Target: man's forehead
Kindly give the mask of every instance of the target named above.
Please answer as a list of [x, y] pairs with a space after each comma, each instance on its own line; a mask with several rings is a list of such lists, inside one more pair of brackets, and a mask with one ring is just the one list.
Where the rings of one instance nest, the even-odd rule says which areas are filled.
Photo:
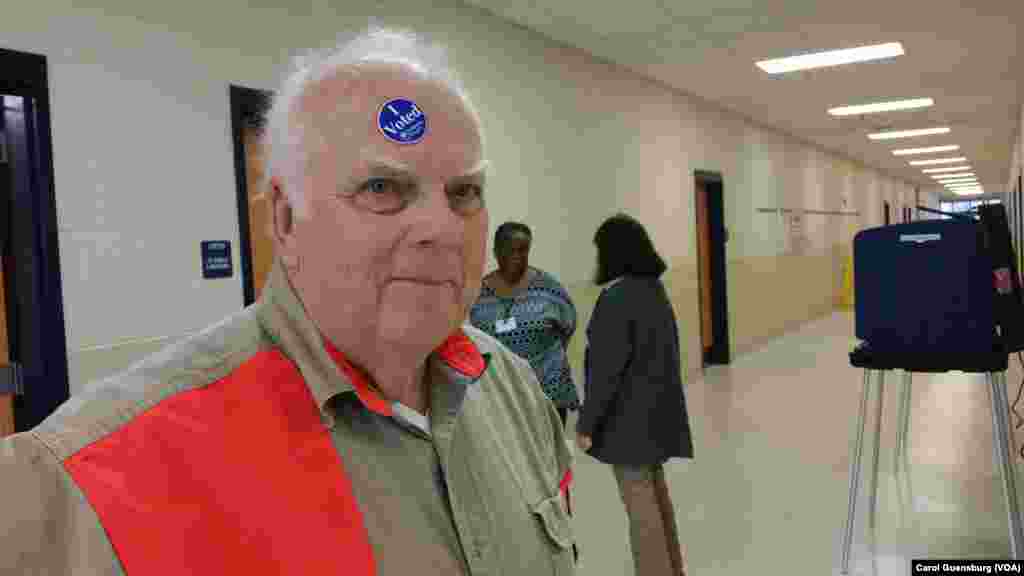
[[445, 84], [425, 77], [407, 66], [375, 63], [341, 70], [324, 78], [308, 95], [313, 101], [307, 111], [314, 114], [313, 125], [322, 138], [321, 143], [331, 155], [352, 158], [354, 168], [379, 168], [412, 174], [431, 172], [449, 178], [484, 174], [486, 167], [482, 133], [479, 121], [469, 102]]
[[[413, 175], [422, 169], [415, 164], [404, 160], [396, 156], [382, 153], [373, 144], [362, 148], [357, 156], [357, 163], [366, 169], [371, 171], [377, 169]], [[489, 162], [484, 159], [480, 159], [475, 162], [451, 171], [450, 177], [463, 177], [468, 178], [485, 176]]]

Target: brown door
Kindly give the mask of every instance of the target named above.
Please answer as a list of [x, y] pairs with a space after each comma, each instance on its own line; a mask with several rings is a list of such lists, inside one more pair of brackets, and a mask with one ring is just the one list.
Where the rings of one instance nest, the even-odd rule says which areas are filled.
[[269, 196], [263, 186], [265, 163], [265, 156], [259, 130], [253, 127], [245, 126], [243, 133], [246, 161], [246, 181], [248, 193], [250, 240], [250, 257], [252, 265], [254, 296], [258, 299], [273, 262], [273, 245], [270, 230], [270, 209]]
[[[4, 271], [0, 265], [0, 368], [8, 367], [9, 363], [9, 342], [7, 330], [6, 305], [4, 290]], [[14, 418], [14, 399], [12, 394], [0, 394], [0, 438], [14, 433], [15, 429]]]
[[712, 300], [712, 283], [710, 249], [711, 245], [710, 236], [710, 224], [708, 214], [708, 196], [707, 191], [702, 182], [696, 181], [696, 195], [695, 200], [699, 287], [701, 333], [701, 342], [703, 354], [706, 363], [713, 343]]

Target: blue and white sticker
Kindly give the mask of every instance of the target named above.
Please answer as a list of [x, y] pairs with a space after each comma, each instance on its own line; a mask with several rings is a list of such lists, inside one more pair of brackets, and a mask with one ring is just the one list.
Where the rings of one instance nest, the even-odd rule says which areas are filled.
[[927, 242], [942, 240], [941, 234], [901, 234], [898, 239], [902, 242], [914, 242], [920, 244]]
[[378, 114], [378, 127], [382, 134], [391, 141], [401, 144], [414, 144], [422, 140], [427, 130], [427, 117], [415, 103], [406, 99], [392, 99], [383, 105]]

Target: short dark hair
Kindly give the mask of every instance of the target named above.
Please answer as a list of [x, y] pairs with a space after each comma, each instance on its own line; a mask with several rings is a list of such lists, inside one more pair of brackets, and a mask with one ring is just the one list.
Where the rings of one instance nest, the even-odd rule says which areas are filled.
[[519, 222], [509, 221], [501, 224], [496, 230], [494, 238], [494, 250], [499, 251], [511, 237], [518, 233], [524, 234], [532, 240], [532, 233], [530, 228], [526, 224]]
[[597, 250], [597, 267], [594, 280], [596, 284], [601, 285], [625, 275], [660, 277], [667, 268], [664, 260], [660, 257], [643, 225], [635, 219], [623, 213], [619, 213], [605, 220], [595, 233], [594, 240]]

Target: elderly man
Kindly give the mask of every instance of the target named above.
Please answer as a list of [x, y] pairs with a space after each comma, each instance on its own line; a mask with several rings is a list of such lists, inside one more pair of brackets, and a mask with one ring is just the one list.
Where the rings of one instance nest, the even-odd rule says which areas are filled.
[[573, 574], [572, 532], [562, 497], [570, 480], [571, 454], [554, 408], [545, 397], [529, 365], [487, 336], [462, 324], [480, 289], [488, 225], [484, 194], [484, 149], [478, 115], [444, 61], [443, 52], [406, 33], [375, 29], [326, 54], [306, 59], [282, 86], [268, 119], [276, 264], [259, 303], [113, 377], [66, 403], [37, 429], [0, 441], [0, 574], [109, 574], [478, 575]]

